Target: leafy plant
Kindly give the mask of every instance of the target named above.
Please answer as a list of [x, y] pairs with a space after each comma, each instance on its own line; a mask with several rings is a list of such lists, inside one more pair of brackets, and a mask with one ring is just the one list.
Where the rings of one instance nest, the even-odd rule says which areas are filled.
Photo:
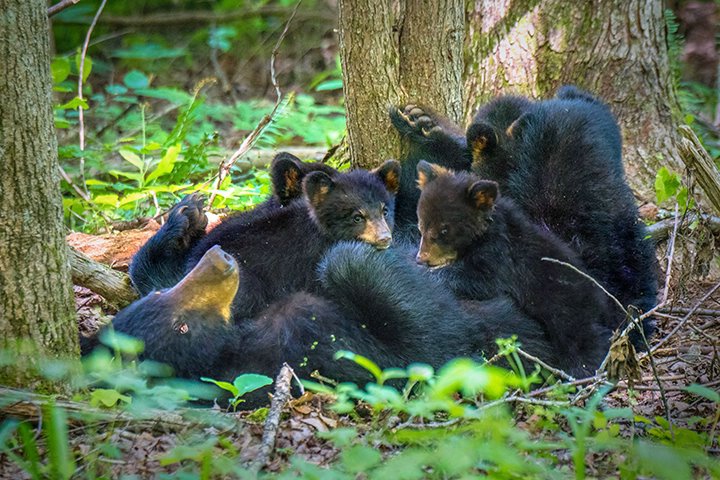
[[239, 404], [245, 401], [242, 397], [251, 392], [273, 383], [271, 378], [263, 375], [253, 374], [242, 374], [234, 379], [233, 383], [220, 381], [205, 377], [201, 377], [202, 381], [212, 383], [224, 390], [229, 392], [233, 396], [229, 400], [230, 407], [235, 410]]

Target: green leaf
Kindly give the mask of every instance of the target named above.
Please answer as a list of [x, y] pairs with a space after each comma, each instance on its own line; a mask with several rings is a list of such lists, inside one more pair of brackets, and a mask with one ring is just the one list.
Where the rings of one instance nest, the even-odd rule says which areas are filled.
[[434, 375], [434, 371], [433, 367], [427, 364], [419, 363], [413, 363], [408, 368], [409, 379], [412, 381], [427, 381], [431, 380]]
[[183, 48], [167, 48], [155, 43], [150, 43], [146, 42], [136, 44], [127, 49], [115, 50], [112, 55], [113, 56], [119, 58], [131, 59], [150, 60], [154, 60], [162, 58], [175, 58], [182, 55], [187, 51]]
[[667, 446], [641, 441], [636, 448], [638, 458], [642, 467], [658, 478], [670, 480], [693, 478], [690, 466], [686, 460], [675, 450]]
[[[83, 65], [82, 80], [84, 83], [91, 72], [92, 68], [92, 59], [86, 54]], [[78, 72], [80, 71], [81, 55], [78, 51], [75, 58], [76, 68]]]
[[144, 162], [136, 153], [131, 150], [127, 149], [120, 149], [119, 152], [122, 158], [129, 162], [139, 170], [142, 171], [144, 167]]
[[127, 87], [124, 86], [119, 84], [113, 84], [115, 85], [110, 85], [106, 87], [106, 91], [111, 95], [123, 95], [127, 93], [128, 91]]
[[364, 472], [379, 464], [382, 459], [381, 454], [375, 449], [365, 446], [357, 445], [344, 450], [341, 456], [343, 464], [348, 471], [352, 473], [357, 473]]
[[702, 385], [696, 384], [692, 384], [684, 388], [687, 392], [703, 397], [716, 403], [720, 403], [720, 393]]
[[29, 427], [27, 422], [23, 422], [18, 425], [18, 431], [22, 443], [25, 456], [28, 462], [26, 468], [32, 479], [39, 479], [43, 478], [41, 474], [41, 464], [39, 451], [34, 436], [32, 429]]
[[148, 197], [149, 193], [147, 192], [134, 192], [124, 196], [119, 200], [118, 207], [121, 207], [126, 205], [132, 203], [142, 200]]
[[333, 79], [331, 80], [323, 81], [314, 89], [317, 91], [326, 91], [339, 90], [343, 88], [343, 84], [341, 79]]
[[141, 72], [137, 70], [132, 70], [125, 75], [123, 79], [124, 84], [128, 87], [133, 89], [144, 88], [149, 87], [149, 80], [147, 76]]
[[55, 108], [62, 110], [72, 109], [76, 109], [80, 107], [87, 110], [89, 108], [88, 104], [85, 99], [82, 99], [78, 97], [73, 98], [73, 99], [66, 103], [56, 107]]
[[147, 176], [147, 182], [149, 182], [173, 171], [173, 169], [181, 148], [182, 147], [178, 144], [168, 148], [155, 169]]
[[158, 88], [151, 88], [136, 88], [135, 91], [136, 94], [152, 98], [166, 100], [176, 105], [182, 105], [191, 102], [192, 96], [183, 91], [175, 88], [164, 87]]
[[112, 349], [127, 354], [136, 355], [142, 352], [144, 348], [144, 344], [143, 341], [119, 332], [107, 329], [100, 334], [100, 339], [103, 344], [106, 345]]
[[102, 195], [97, 195], [92, 198], [93, 203], [100, 205], [109, 205], [114, 207], [117, 206], [118, 200], [118, 194], [100, 194]]
[[128, 404], [132, 401], [131, 397], [124, 395], [113, 389], [106, 389], [98, 388], [92, 391], [90, 402], [92, 406], [102, 406], [108, 408], [115, 406], [121, 401]]
[[44, 406], [43, 410], [45, 421], [45, 427], [42, 431], [45, 433], [47, 454], [49, 459], [49, 466], [52, 473], [51, 478], [66, 479], [70, 478], [75, 470], [75, 465], [74, 460], [69, 449], [68, 426], [67, 416], [64, 409], [55, 406], [52, 400]]
[[201, 381], [212, 383], [224, 390], [228, 391], [234, 396], [232, 397], [237, 397], [239, 391], [237, 387], [232, 384], [228, 382], [223, 381], [219, 381], [206, 377], [200, 377]]
[[336, 447], [341, 449], [350, 445], [358, 436], [358, 432], [356, 428], [348, 427], [337, 428], [324, 432], [317, 432], [316, 435], [320, 438], [330, 440]]
[[69, 75], [71, 70], [70, 65], [70, 60], [66, 57], [57, 57], [52, 60], [51, 66], [51, 71], [53, 82], [53, 84], [57, 84], [65, 80]]
[[335, 360], [344, 359], [350, 360], [364, 368], [374, 376], [377, 382], [381, 383], [382, 377], [382, 371], [378, 365], [366, 357], [344, 350], [340, 350], [335, 353], [334, 358]]
[[272, 384], [273, 380], [269, 377], [257, 374], [244, 374], [235, 378], [233, 385], [237, 390], [236, 397], [240, 397], [248, 393], [258, 389], [264, 386]]
[[657, 173], [655, 181], [655, 190], [658, 203], [662, 203], [676, 194], [681, 184], [680, 177], [675, 173], [669, 171], [666, 167], [662, 167]]
[[127, 172], [113, 169], [108, 171], [108, 173], [115, 176], [128, 178], [137, 182], [140, 184], [142, 183], [144, 178], [142, 174], [134, 172]]

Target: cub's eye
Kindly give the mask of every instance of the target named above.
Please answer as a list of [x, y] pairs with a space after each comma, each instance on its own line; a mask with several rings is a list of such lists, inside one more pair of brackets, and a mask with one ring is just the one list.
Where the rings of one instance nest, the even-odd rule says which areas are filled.
[[352, 220], [356, 223], [361, 223], [364, 219], [364, 217], [360, 214], [355, 214], [352, 218]]
[[387, 217], [389, 213], [389, 211], [388, 207], [384, 206], [383, 205], [382, 212], [384, 217]]
[[448, 228], [444, 228], [440, 230], [439, 235], [442, 237], [446, 236], [448, 233]]

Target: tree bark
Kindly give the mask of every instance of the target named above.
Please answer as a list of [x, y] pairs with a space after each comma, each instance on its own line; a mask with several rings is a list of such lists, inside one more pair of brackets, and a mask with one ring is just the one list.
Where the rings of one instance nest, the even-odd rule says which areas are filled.
[[514, 93], [537, 97], [550, 97], [562, 84], [575, 84], [600, 96], [610, 105], [621, 126], [624, 142], [623, 150], [628, 181], [643, 200], [654, 199], [653, 183], [657, 171], [662, 165], [679, 172], [683, 170], [677, 148], [679, 139], [675, 129], [679, 119], [679, 110], [668, 60], [666, 30], [661, 0], [597, 0], [577, 2], [528, 0], [489, 2], [469, 0], [466, 38], [465, 101], [466, 121], [479, 105], [496, 95]]
[[384, 160], [397, 157], [400, 152], [400, 139], [390, 123], [387, 112], [388, 107], [413, 101], [424, 100], [437, 108], [438, 112], [458, 122], [462, 115], [462, 65], [464, 26], [464, 6], [462, 0], [438, 0], [430, 3], [411, 0], [339, 0], [339, 34], [347, 117], [348, 143], [353, 167], [371, 168], [378, 165]]
[[0, 0], [0, 199], [0, 329], [3, 333], [0, 348], [13, 355], [13, 365], [0, 369], [0, 384], [30, 388], [60, 389], [62, 386], [46, 384], [33, 368], [44, 358], [78, 356], [78, 330], [75, 314], [65, 240], [59, 182], [56, 140], [53, 123], [47, 2], [40, 0]]

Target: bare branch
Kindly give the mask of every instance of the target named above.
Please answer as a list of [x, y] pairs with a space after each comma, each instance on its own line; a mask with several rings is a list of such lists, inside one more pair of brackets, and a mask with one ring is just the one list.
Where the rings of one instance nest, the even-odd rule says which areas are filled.
[[260, 450], [254, 464], [255, 468], [259, 470], [265, 467], [268, 463], [273, 452], [278, 431], [280, 418], [282, 410], [291, 396], [291, 383], [294, 373], [289, 365], [286, 362], [281, 369], [276, 379], [275, 386], [275, 392], [272, 398], [270, 408], [266, 420]]
[[[263, 16], [286, 15], [289, 8], [277, 5], [267, 5], [260, 8], [246, 9], [240, 9], [224, 12], [203, 11], [161, 12], [139, 16], [113, 16], [109, 15], [102, 18], [101, 23], [110, 25], [136, 27], [152, 27], [191, 24], [227, 23], [241, 19]], [[333, 9], [320, 9], [313, 11], [302, 11], [298, 16], [304, 19], [325, 21], [335, 23], [337, 14]]]
[[[107, 0], [102, 1], [88, 29], [81, 52], [78, 76], [78, 98], [83, 101], [83, 91], [82, 93], [85, 60], [92, 32], [106, 4]], [[85, 146], [84, 123], [84, 110], [81, 104], [78, 106], [79, 134], [80, 151], [84, 154], [80, 157], [80, 174], [84, 190], [87, 191], [84, 168], [85, 159], [84, 155]]]
[[49, 7], [48, 6], [47, 14], [49, 18], [72, 6], [80, 2], [80, 0], [63, 0], [58, 3]]

